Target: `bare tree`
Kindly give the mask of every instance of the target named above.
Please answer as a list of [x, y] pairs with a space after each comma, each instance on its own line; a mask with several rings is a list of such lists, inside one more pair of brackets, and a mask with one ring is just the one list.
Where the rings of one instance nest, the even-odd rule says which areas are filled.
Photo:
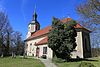
[[23, 47], [25, 46], [23, 45], [24, 43], [21, 36], [23, 35], [19, 32], [17, 31], [14, 32], [12, 28], [8, 19], [8, 18], [7, 14], [3, 11], [0, 11], [0, 54], [3, 58], [4, 54], [6, 56], [10, 54], [11, 54], [11, 51], [15, 57], [15, 51], [17, 55], [18, 54], [22, 54], [24, 49]]
[[5, 31], [4, 31], [6, 28], [7, 23], [8, 25], [8, 17], [4, 11], [0, 11], [0, 46], [2, 47], [0, 47], [2, 55], [1, 54], [2, 58], [4, 55], [5, 47], [4, 43], [6, 42], [4, 41]]
[[[99, 39], [100, 35], [100, 0], [86, 0], [83, 4], [83, 2], [77, 7], [77, 11], [81, 18], [80, 18], [79, 22], [81, 22], [81, 24], [92, 31], [91, 36], [91, 42], [92, 48], [100, 48], [100, 37]], [[94, 52], [96, 52], [95, 50]], [[92, 53], [93, 53], [93, 52], [92, 51]], [[97, 53], [98, 53], [98, 52], [97, 51]]]
[[8, 22], [8, 18], [4, 11], [0, 11], [0, 33], [2, 31], [5, 26]]
[[8, 23], [5, 30], [5, 39], [6, 45], [5, 43], [6, 47], [6, 51], [5, 49], [6, 52], [6, 55], [9, 55], [10, 48], [11, 44], [11, 40], [13, 32], [12, 28], [9, 23]]
[[17, 30], [15, 33], [14, 31], [13, 37], [13, 41], [14, 45], [16, 48], [15, 52], [16, 52], [17, 55], [22, 55], [24, 51], [24, 43], [21, 36], [23, 35], [19, 32]]
[[99, 24], [100, 24], [100, 0], [86, 0], [86, 2], [81, 4], [77, 7], [78, 14], [80, 14], [84, 19], [85, 17], [85, 21], [94, 23]]

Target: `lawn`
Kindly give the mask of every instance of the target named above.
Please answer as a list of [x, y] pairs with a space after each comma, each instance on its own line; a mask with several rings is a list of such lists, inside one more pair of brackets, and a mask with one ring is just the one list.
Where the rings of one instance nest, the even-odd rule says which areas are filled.
[[100, 67], [100, 57], [95, 57], [97, 58], [91, 58], [87, 60], [75, 61], [71, 62], [67, 62], [59, 63], [55, 62], [55, 64], [59, 67], [79, 67], [79, 64], [82, 62], [86, 62], [91, 63], [97, 67]]
[[45, 67], [43, 63], [40, 62], [40, 60], [30, 58], [26, 59], [20, 58], [19, 57], [15, 58], [8, 57], [6, 58], [0, 58], [0, 67]]

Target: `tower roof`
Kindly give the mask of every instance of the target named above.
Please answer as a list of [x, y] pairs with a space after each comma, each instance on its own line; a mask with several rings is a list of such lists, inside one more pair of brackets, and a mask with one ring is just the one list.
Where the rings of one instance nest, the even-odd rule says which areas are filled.
[[37, 16], [36, 9], [36, 5], [35, 5], [33, 17], [33, 21], [37, 21]]

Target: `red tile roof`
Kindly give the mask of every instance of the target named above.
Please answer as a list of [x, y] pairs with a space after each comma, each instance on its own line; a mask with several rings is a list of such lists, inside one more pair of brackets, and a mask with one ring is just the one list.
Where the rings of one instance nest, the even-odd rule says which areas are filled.
[[75, 27], [74, 25], [74, 28], [85, 28], [83, 27], [82, 27], [78, 22]]
[[28, 38], [29, 39], [36, 38], [37, 37], [48, 33], [51, 28], [51, 26], [48, 26], [44, 28], [32, 34], [33, 35]]
[[[38, 31], [32, 34], [33, 35], [28, 38], [25, 40], [29, 40], [35, 38], [39, 36], [41, 36], [48, 33], [49, 31], [52, 27], [50, 26], [49, 26], [45, 27], [45, 28]], [[89, 30], [83, 27], [78, 23], [77, 24], [75, 27], [75, 28], [79, 28], [84, 29], [89, 31]], [[64, 23], [69, 21], [73, 19], [70, 18], [66, 18], [61, 20], [63, 23], [64, 21]]]
[[[65, 23], [72, 20], [71, 18], [67, 18], [60, 20], [64, 23]], [[75, 28], [83, 28], [78, 22], [77, 25], [76, 24]]]
[[37, 43], [36, 42], [35, 46], [42, 45], [48, 43], [48, 36], [46, 36], [46, 37]]
[[71, 18], [65, 18], [60, 21], [64, 23], [65, 23], [72, 20]]

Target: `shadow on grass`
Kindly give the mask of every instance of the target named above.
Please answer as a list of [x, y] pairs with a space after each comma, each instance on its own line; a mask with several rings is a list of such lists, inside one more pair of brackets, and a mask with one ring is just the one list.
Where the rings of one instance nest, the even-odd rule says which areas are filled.
[[98, 60], [88, 59], [77, 58], [73, 59], [73, 58], [69, 60], [69, 62], [73, 62], [84, 61], [93, 61], [98, 62]]
[[32, 59], [30, 58], [17, 56], [14, 57], [10, 56], [6, 56], [4, 57], [0, 57], [0, 59], [8, 58], [11, 59]]

